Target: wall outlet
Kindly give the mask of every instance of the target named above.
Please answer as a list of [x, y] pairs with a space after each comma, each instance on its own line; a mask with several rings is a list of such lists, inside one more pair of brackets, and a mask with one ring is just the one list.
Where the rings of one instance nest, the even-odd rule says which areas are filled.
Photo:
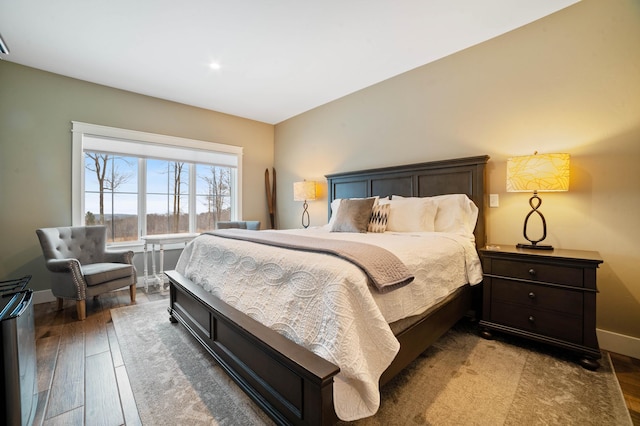
[[495, 207], [499, 207], [499, 194], [490, 194], [489, 199], [489, 207], [493, 208]]

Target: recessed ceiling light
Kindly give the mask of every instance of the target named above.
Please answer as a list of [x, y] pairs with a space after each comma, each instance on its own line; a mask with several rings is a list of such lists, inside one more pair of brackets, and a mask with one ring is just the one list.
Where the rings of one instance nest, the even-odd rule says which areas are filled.
[[211, 62], [209, 65], [209, 67], [213, 70], [219, 70], [221, 67], [219, 63], [217, 62]]

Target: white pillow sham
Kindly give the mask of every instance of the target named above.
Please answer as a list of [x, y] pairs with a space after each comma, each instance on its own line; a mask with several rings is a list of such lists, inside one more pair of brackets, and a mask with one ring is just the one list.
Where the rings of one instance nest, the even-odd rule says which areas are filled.
[[477, 221], [478, 215], [478, 209], [472, 200], [470, 200], [466, 194], [448, 194], [445, 195], [430, 197], [438, 203], [438, 214], [435, 221], [435, 230], [438, 232], [447, 232], [473, 236]]
[[394, 232], [433, 232], [437, 210], [437, 203], [433, 200], [429, 198], [420, 198], [416, 197], [406, 198], [396, 198], [393, 196], [390, 202], [390, 210], [386, 230]]
[[392, 201], [398, 201], [412, 199], [427, 199], [434, 203], [437, 207], [437, 211], [435, 215], [434, 228], [434, 232], [447, 232], [461, 235], [472, 236], [476, 225], [478, 214], [478, 208], [466, 194], [448, 194], [444, 195], [429, 197], [404, 197], [397, 195], [392, 195]]

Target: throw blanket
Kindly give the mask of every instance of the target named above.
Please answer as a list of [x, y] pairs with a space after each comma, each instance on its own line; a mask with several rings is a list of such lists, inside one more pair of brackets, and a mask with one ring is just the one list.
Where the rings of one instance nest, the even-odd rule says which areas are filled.
[[220, 237], [236, 239], [285, 248], [324, 253], [334, 255], [350, 262], [361, 268], [379, 292], [385, 293], [413, 282], [414, 277], [400, 259], [388, 250], [374, 245], [344, 240], [330, 240], [296, 235], [265, 231], [259, 232], [240, 229], [225, 229], [207, 233]]

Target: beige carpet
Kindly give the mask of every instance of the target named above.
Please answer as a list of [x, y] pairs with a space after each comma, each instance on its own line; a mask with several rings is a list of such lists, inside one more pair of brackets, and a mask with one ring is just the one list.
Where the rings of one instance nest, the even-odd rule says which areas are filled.
[[[354, 423], [367, 425], [632, 425], [608, 355], [603, 356], [601, 368], [596, 373], [583, 369], [562, 351], [509, 338], [488, 341], [478, 337], [474, 325], [463, 321], [443, 337], [382, 390], [382, 405], [376, 416]], [[182, 326], [168, 322], [167, 300], [135, 306], [128, 306], [112, 310], [112, 318], [141, 419], [145, 425], [199, 425], [258, 425], [272, 423], [226, 375]]]

